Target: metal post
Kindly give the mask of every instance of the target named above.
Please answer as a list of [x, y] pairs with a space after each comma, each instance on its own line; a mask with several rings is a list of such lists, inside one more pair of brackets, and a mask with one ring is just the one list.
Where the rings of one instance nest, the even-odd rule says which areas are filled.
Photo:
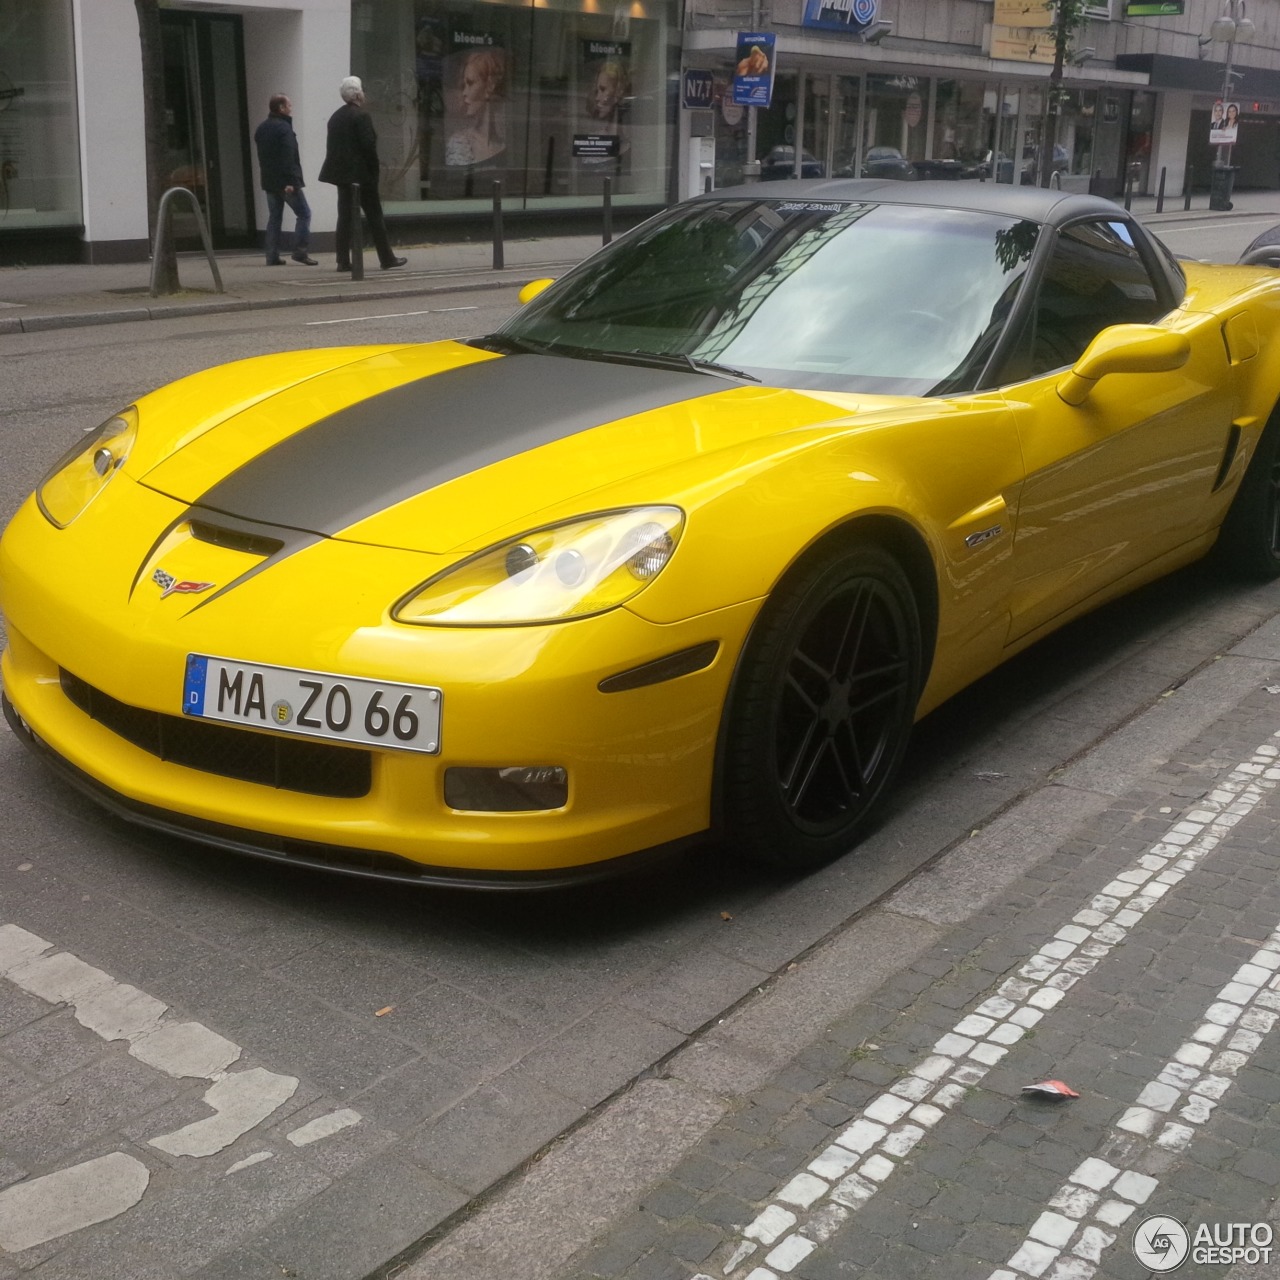
[[360, 185], [355, 183], [350, 185], [348, 192], [348, 198], [350, 202], [349, 215], [349, 228], [350, 240], [349, 251], [351, 262], [352, 280], [364, 280], [363, 241], [362, 210], [360, 199]]
[[[1228, 102], [1232, 96], [1233, 64], [1234, 51], [1237, 40], [1250, 41], [1254, 34], [1254, 24], [1247, 18], [1245, 0], [1225, 0], [1223, 11], [1211, 24], [1211, 39], [1224, 39], [1227, 47], [1221, 96], [1224, 112], [1223, 126]], [[1232, 146], [1228, 143], [1217, 145], [1211, 175], [1209, 209], [1229, 211], [1233, 206], [1231, 198], [1233, 189], [1235, 169], [1231, 165]]]
[[502, 185], [501, 180], [494, 180], [492, 186], [493, 222], [492, 226], [493, 246], [492, 266], [494, 270], [500, 270], [504, 268], [504, 244], [502, 198]]
[[603, 180], [603, 244], [608, 245], [612, 238], [612, 206], [611, 202], [612, 178], [606, 175]]
[[189, 201], [211, 271], [216, 293], [225, 292], [205, 219], [197, 198], [193, 192], [183, 187], [172, 187], [163, 192], [157, 211], [155, 240], [152, 247], [151, 260], [150, 295], [155, 297], [180, 291], [175, 258], [172, 273], [164, 271], [163, 262], [174, 257], [167, 243], [172, 235], [170, 207], [175, 199], [180, 197]]
[[1184, 211], [1190, 210], [1191, 204], [1192, 193], [1194, 185], [1194, 166], [1188, 166], [1184, 182]]
[[1126, 169], [1124, 206], [1126, 211], [1131, 210], [1135, 174], [1133, 165], [1128, 165]]
[[1156, 209], [1156, 213], [1162, 213], [1163, 211], [1167, 172], [1166, 167], [1161, 167], [1158, 185]]

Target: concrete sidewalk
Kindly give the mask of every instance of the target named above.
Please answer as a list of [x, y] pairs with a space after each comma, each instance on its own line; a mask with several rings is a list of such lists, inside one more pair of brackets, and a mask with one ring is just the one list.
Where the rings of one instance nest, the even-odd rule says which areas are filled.
[[[267, 267], [259, 251], [223, 251], [216, 255], [225, 292], [215, 293], [212, 275], [202, 252], [179, 255], [179, 274], [184, 292], [159, 298], [150, 297], [150, 263], [97, 265], [67, 264], [0, 268], [0, 335], [53, 329], [250, 309], [387, 298], [520, 285], [544, 275], [558, 275], [602, 246], [599, 234], [507, 240], [504, 246], [504, 269], [495, 272], [491, 242], [401, 245], [397, 251], [409, 259], [405, 268], [382, 271], [372, 250], [366, 250], [363, 282], [336, 271], [333, 256], [323, 253], [315, 268], [287, 261], [284, 267]], [[1231, 212], [1209, 211], [1207, 194], [1195, 194], [1187, 210], [1182, 197], [1169, 198], [1157, 214], [1155, 197], [1134, 196], [1132, 210], [1157, 227], [1186, 221], [1272, 215], [1280, 223], [1280, 191], [1237, 193]]]
[[409, 260], [403, 268], [382, 271], [372, 250], [365, 250], [365, 279], [356, 282], [349, 273], [336, 271], [332, 253], [321, 254], [317, 266], [308, 267], [287, 259], [284, 267], [267, 267], [260, 251], [219, 252], [216, 256], [224, 292], [216, 293], [212, 274], [203, 252], [179, 254], [180, 294], [150, 297], [150, 262], [98, 265], [66, 264], [0, 268], [0, 334], [25, 332], [229, 311], [408, 296], [520, 285], [542, 276], [560, 274], [602, 246], [598, 234], [509, 240], [504, 245], [504, 269], [494, 270], [492, 245], [488, 242], [397, 246], [398, 252]]

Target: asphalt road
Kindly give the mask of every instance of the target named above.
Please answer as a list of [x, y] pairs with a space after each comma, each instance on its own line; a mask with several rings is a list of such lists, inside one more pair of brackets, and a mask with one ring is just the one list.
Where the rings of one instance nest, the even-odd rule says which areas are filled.
[[[225, 1042], [293, 1091], [258, 1132], [242, 1132], [204, 1156], [155, 1145], [207, 1113], [209, 1074], [183, 1086], [115, 1043], [107, 1045], [66, 1013], [0, 995], [0, 1185], [122, 1150], [150, 1172], [147, 1193], [65, 1248], [53, 1239], [41, 1277], [278, 1275], [284, 1265], [307, 1277], [363, 1277], [435, 1231], [449, 1232], [507, 1176], [735, 1008], [893, 889], [968, 840], [1185, 681], [1280, 608], [1280, 587], [1244, 587], [1192, 570], [1153, 586], [1050, 638], [924, 721], [883, 824], [853, 856], [802, 881], [775, 880], [738, 866], [730, 849], [708, 849], [638, 881], [539, 897], [497, 898], [364, 885], [231, 859], [119, 825], [56, 783], [5, 733], [0, 746], [0, 923], [35, 935]], [[20, 336], [6, 341], [0, 517], [7, 516], [69, 440], [145, 390], [198, 367], [272, 349], [466, 335], [490, 330], [515, 302], [509, 294], [470, 294], [388, 316], [380, 308], [327, 306]], [[294, 1137], [314, 1120], [325, 1137], [302, 1145]]]

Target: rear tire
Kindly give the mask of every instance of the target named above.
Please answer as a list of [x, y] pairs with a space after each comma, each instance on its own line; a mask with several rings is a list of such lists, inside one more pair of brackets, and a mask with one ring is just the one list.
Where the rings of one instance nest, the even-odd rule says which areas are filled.
[[874, 544], [829, 547], [798, 567], [766, 604], [745, 649], [727, 722], [723, 784], [726, 830], [733, 849], [756, 863], [797, 871], [815, 868], [847, 852], [855, 843], [899, 765], [910, 734], [921, 683], [921, 637], [917, 604], [905, 572], [890, 554]]
[[1270, 580], [1280, 576], [1280, 414], [1273, 414], [1266, 426], [1221, 530], [1214, 554], [1219, 565], [1235, 575], [1260, 580]]

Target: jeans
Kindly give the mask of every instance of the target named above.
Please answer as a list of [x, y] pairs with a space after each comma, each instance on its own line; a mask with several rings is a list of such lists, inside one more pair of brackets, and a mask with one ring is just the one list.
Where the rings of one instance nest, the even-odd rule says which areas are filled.
[[306, 199], [301, 189], [295, 188], [292, 193], [266, 191], [268, 214], [265, 232], [265, 254], [268, 264], [278, 260], [284, 208], [287, 204], [296, 217], [293, 252], [295, 256], [305, 254], [309, 247], [311, 212]]

